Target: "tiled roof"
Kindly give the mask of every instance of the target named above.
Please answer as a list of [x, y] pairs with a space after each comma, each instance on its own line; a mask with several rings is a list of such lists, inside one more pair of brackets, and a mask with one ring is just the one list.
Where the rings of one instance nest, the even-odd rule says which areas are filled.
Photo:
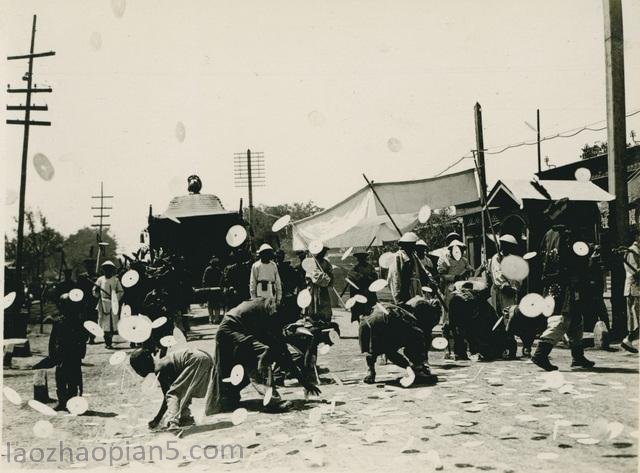
[[175, 197], [171, 200], [167, 209], [164, 214], [179, 218], [182, 217], [211, 215], [216, 214], [233, 213], [225, 210], [220, 200], [217, 196], [210, 194], [189, 194]]

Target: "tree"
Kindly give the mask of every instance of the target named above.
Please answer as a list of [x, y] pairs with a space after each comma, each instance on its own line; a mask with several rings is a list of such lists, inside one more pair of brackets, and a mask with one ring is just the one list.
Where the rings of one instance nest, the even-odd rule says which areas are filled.
[[[580, 159], [588, 159], [600, 155], [607, 154], [608, 150], [608, 146], [607, 142], [595, 142], [593, 145], [585, 144], [581, 151]], [[632, 143], [627, 142], [626, 147], [628, 148], [632, 146]], [[631, 135], [632, 139], [634, 139], [636, 135]]]
[[440, 213], [433, 213], [427, 223], [417, 226], [415, 231], [426, 243], [430, 251], [444, 246], [446, 242], [446, 235], [452, 232], [456, 232], [461, 233], [461, 225], [455, 217], [450, 214], [448, 210], [444, 210]]
[[[57, 278], [60, 261], [60, 252], [64, 239], [60, 233], [50, 227], [46, 218], [39, 210], [35, 213], [31, 210], [27, 210], [24, 215], [27, 226], [27, 231], [24, 236], [23, 249], [23, 277], [26, 284], [39, 286], [44, 280]], [[17, 238], [8, 239], [5, 234], [5, 260], [10, 261], [15, 261], [17, 252]]]
[[[287, 215], [291, 216], [292, 221], [299, 220], [324, 210], [312, 202], [313, 201], [281, 204], [272, 206], [259, 205], [254, 208], [254, 220], [252, 224], [255, 246], [259, 245], [266, 242], [275, 248], [281, 248], [287, 251], [291, 251], [292, 243], [291, 226], [275, 235], [271, 230], [273, 223], [280, 217]], [[248, 221], [248, 209], [244, 209], [244, 218]]]
[[607, 153], [607, 142], [600, 142], [600, 144], [597, 142], [592, 145], [585, 144], [581, 150], [581, 154], [580, 159], [587, 159]]
[[[89, 227], [85, 227], [80, 229], [66, 238], [63, 245], [66, 263], [68, 267], [78, 272], [82, 272], [84, 268], [84, 261], [88, 258], [95, 258], [97, 254], [97, 247], [96, 230]], [[103, 230], [102, 241], [110, 245], [103, 252], [101, 256], [101, 260], [114, 256], [117, 246], [117, 241], [109, 234], [108, 230]]]

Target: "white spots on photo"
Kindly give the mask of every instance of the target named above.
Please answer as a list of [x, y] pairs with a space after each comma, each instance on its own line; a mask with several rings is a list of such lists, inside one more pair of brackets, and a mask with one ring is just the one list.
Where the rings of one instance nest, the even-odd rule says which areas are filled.
[[184, 123], [180, 121], [178, 121], [175, 128], [175, 134], [178, 141], [182, 143], [185, 140], [186, 136], [186, 129]]
[[402, 150], [402, 144], [401, 142], [398, 138], [392, 137], [388, 139], [387, 144], [388, 149], [393, 152], [396, 153]]
[[113, 13], [116, 18], [122, 18], [124, 15], [126, 8], [126, 0], [111, 0], [111, 6]]
[[101, 33], [97, 32], [94, 31], [90, 36], [89, 42], [91, 47], [93, 51], [99, 51], [102, 47], [102, 37]]
[[324, 125], [326, 122], [326, 118], [324, 114], [318, 110], [314, 110], [308, 113], [308, 120], [311, 125], [319, 127]]

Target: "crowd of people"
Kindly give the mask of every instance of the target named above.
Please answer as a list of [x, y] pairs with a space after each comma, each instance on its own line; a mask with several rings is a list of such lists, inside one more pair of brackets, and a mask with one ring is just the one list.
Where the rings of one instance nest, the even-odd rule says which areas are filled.
[[[206, 397], [206, 415], [238, 409], [242, 389], [251, 384], [264, 398], [265, 409], [282, 410], [290, 405], [277, 393], [286, 378], [296, 378], [308, 394], [319, 394], [317, 354], [338, 341], [340, 330], [333, 318], [332, 297], [341, 297], [334, 287], [334, 267], [327, 257], [328, 247], [297, 253], [298, 263], [285, 262], [285, 253], [263, 243], [253, 258], [247, 247], [235, 248], [232, 261], [222, 270], [220, 260], [213, 257], [203, 272], [201, 292], [205, 294], [211, 323], [218, 325], [212, 353], [191, 348], [168, 352], [159, 341], [177, 326], [189, 332], [182, 316], [189, 309], [194, 289], [186, 286], [187, 272], [182, 258], [161, 251], [122, 261], [119, 269], [112, 261], [103, 261], [101, 277], [86, 273], [76, 283], [67, 272], [56, 293], [62, 318], [51, 335], [50, 354], [57, 367], [59, 409], [64, 409], [65, 400], [82, 392], [80, 361], [84, 355], [82, 321], [95, 317], [104, 334], [104, 344], [110, 349], [124, 306], [132, 315], [144, 314], [152, 320], [166, 318], [144, 343], [132, 343], [131, 366], [141, 377], [156, 373], [164, 394], [164, 402], [149, 426], [179, 428], [194, 422], [188, 407], [193, 397]], [[602, 296], [603, 281], [597, 279], [599, 259], [598, 246], [583, 244], [560, 202], [549, 207], [547, 215], [551, 223], [536, 254], [519, 255], [521, 246], [513, 234], [495, 236], [496, 253], [480, 268], [470, 266], [462, 236], [454, 231], [446, 237], [444, 253], [433, 259], [425, 242], [414, 232], [405, 232], [397, 242], [397, 250], [374, 266], [369, 249], [357, 248], [351, 253], [357, 262], [345, 273], [345, 291], [350, 290], [346, 306], [351, 312], [351, 322], [359, 324], [359, 344], [368, 368], [364, 383], [376, 382], [376, 361], [381, 355], [408, 372], [401, 384], [438, 382], [429, 367], [429, 350], [437, 344], [432, 335], [437, 324], [443, 328], [438, 346], [449, 359], [486, 361], [517, 358], [516, 336], [522, 342], [522, 355], [547, 372], [559, 369], [549, 359], [554, 346], [565, 341], [571, 349], [572, 367], [591, 368], [595, 364], [585, 357], [582, 338], [584, 313], [595, 310], [603, 323], [609, 324]], [[621, 346], [637, 354], [638, 312], [640, 305], [640, 239], [636, 239], [626, 255], [629, 332]], [[538, 265], [540, 294], [527, 294], [529, 265]], [[71, 291], [78, 286], [91, 295], [75, 306], [70, 300]], [[382, 302], [381, 289], [388, 286], [390, 300]], [[128, 279], [132, 271], [137, 275], [133, 283]]]

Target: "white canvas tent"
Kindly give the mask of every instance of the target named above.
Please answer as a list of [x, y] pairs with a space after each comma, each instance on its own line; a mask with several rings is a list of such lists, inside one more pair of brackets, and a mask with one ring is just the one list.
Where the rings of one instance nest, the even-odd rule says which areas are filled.
[[[385, 241], [390, 241], [398, 238], [397, 232], [370, 188], [366, 186], [330, 208], [294, 223], [293, 250], [306, 250], [305, 241], [322, 240], [328, 248], [343, 248], [353, 246], [368, 246], [374, 239], [373, 246], [379, 246]], [[478, 195], [474, 170], [470, 169], [457, 173], [434, 178], [408, 181], [373, 183], [374, 188], [402, 231], [407, 231], [416, 226], [419, 209], [426, 204], [433, 209], [440, 209], [452, 206], [464, 208], [478, 203]], [[459, 208], [457, 215], [461, 215]]]

